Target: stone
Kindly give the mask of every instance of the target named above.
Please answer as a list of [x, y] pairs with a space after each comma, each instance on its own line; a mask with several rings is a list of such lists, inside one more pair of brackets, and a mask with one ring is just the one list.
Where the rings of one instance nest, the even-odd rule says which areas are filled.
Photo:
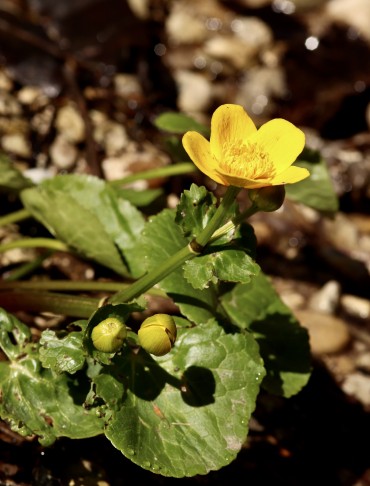
[[331, 315], [309, 310], [296, 310], [294, 313], [301, 325], [307, 329], [309, 334], [311, 350], [314, 355], [322, 355], [341, 352], [350, 342], [351, 336], [347, 326], [343, 320], [337, 317]]
[[370, 32], [369, 28], [370, 16], [370, 2], [367, 0], [332, 0], [326, 4], [326, 13], [331, 19], [341, 23], [343, 23], [351, 27], [361, 35], [370, 41]]
[[23, 134], [19, 133], [13, 133], [11, 134], [7, 134], [2, 137], [1, 141], [2, 149], [5, 151], [21, 157], [28, 158], [31, 156], [32, 152], [31, 147], [29, 142]]
[[231, 23], [231, 28], [237, 38], [243, 41], [247, 45], [251, 46], [256, 52], [265, 49], [270, 46], [273, 40], [273, 36], [272, 31], [268, 25], [260, 19], [256, 17], [236, 17]]
[[370, 377], [363, 374], [359, 372], [354, 372], [345, 378], [342, 384], [342, 388], [343, 392], [361, 402], [363, 405], [368, 406], [370, 405]]
[[112, 157], [119, 154], [127, 147], [129, 140], [125, 127], [121, 124], [109, 119], [104, 116], [101, 116], [100, 112], [93, 112], [92, 118], [94, 125], [94, 140], [98, 143], [105, 149], [107, 156]]
[[194, 15], [194, 10], [190, 8], [185, 4], [181, 2], [174, 2], [166, 21], [166, 30], [170, 44], [177, 45], [185, 45], [201, 43], [207, 38], [208, 32], [204, 21]]
[[142, 88], [136, 75], [130, 74], [119, 73], [114, 76], [114, 86], [116, 95], [121, 97], [125, 99], [129, 99], [133, 96], [139, 97], [142, 96]]
[[342, 309], [350, 316], [358, 319], [365, 320], [370, 318], [370, 300], [352, 295], [346, 294], [341, 297], [340, 302]]
[[50, 153], [51, 159], [53, 163], [58, 169], [67, 170], [72, 168], [76, 160], [78, 155], [78, 151], [76, 147], [66, 138], [62, 135], [57, 135], [50, 147]]
[[20, 103], [24, 105], [29, 106], [33, 109], [38, 109], [44, 106], [48, 103], [48, 99], [45, 95], [41, 88], [34, 86], [25, 86], [19, 90], [17, 96]]
[[63, 135], [65, 139], [66, 139], [73, 143], [78, 143], [82, 142], [85, 138], [85, 126], [84, 121], [74, 105], [73, 104], [69, 104], [60, 108], [56, 116], [55, 126], [59, 133]]
[[22, 110], [20, 104], [16, 98], [9, 93], [1, 89], [0, 94], [0, 115], [9, 116], [19, 116], [22, 112]]
[[212, 89], [210, 84], [206, 78], [201, 74], [183, 70], [185, 71], [177, 71], [174, 76], [179, 88], [178, 103], [179, 110], [189, 114], [194, 113], [207, 111], [210, 105], [212, 98]]
[[324, 313], [331, 314], [335, 311], [339, 303], [340, 293], [341, 290], [339, 282], [333, 280], [329, 281], [311, 297], [309, 303], [309, 307], [313, 310]]
[[215, 36], [205, 42], [203, 48], [205, 55], [221, 62], [225, 62], [231, 65], [235, 70], [241, 70], [251, 65], [254, 60], [256, 49], [235, 36], [225, 36]]

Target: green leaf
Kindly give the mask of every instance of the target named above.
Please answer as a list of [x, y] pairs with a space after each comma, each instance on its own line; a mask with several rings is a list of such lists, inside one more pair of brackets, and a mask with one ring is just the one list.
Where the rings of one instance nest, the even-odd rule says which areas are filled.
[[[36, 219], [46, 226], [51, 233], [84, 256], [92, 259], [122, 275], [127, 275], [131, 269], [127, 268], [127, 262], [132, 257], [144, 223], [141, 213], [128, 202], [117, 198], [113, 190], [103, 181], [92, 176], [74, 175], [61, 175], [45, 181], [37, 187], [24, 190], [21, 195], [23, 203]], [[134, 261], [135, 270], [141, 263]], [[126, 265], [122, 257], [121, 251], [126, 260]]]
[[[175, 215], [174, 211], [170, 210], [165, 210], [151, 219], [143, 232], [143, 242], [148, 270], [150, 270], [165, 262], [169, 257], [188, 244], [188, 240], [184, 237], [180, 228], [174, 221]], [[196, 290], [184, 277], [182, 268], [178, 268], [158, 284], [179, 306], [183, 315], [196, 323], [203, 323], [215, 316], [217, 304], [217, 296], [213, 288], [206, 288], [203, 290]]]
[[180, 201], [177, 207], [175, 222], [180, 225], [185, 236], [191, 239], [195, 238], [208, 223], [216, 211], [216, 199], [212, 193], [208, 191], [204, 186], [199, 187], [195, 184], [191, 184], [190, 190], [185, 190], [181, 196]]
[[310, 356], [309, 341], [307, 331], [301, 327], [287, 306], [282, 302], [266, 276], [262, 272], [248, 284], [238, 284], [221, 298], [222, 305], [232, 322], [240, 328], [252, 332], [260, 347], [260, 351], [264, 361], [267, 373], [263, 383], [264, 388], [272, 393], [289, 397], [299, 392], [306, 384], [310, 375]]
[[159, 188], [153, 189], [139, 190], [127, 188], [119, 188], [113, 187], [114, 190], [119, 197], [123, 198], [129, 202], [133, 205], [137, 207], [143, 207], [147, 206], [151, 204], [164, 194], [163, 189]]
[[306, 205], [324, 213], [334, 213], [338, 211], [339, 205], [338, 198], [334, 190], [330, 176], [325, 162], [317, 151], [305, 149], [298, 160], [295, 165], [308, 169], [311, 174], [309, 178], [295, 184], [287, 184], [285, 187], [287, 197], [292, 200]]
[[195, 289], [203, 289], [207, 287], [209, 283], [217, 284], [220, 281], [248, 283], [253, 277], [259, 273], [259, 266], [245, 251], [224, 246], [215, 252], [196, 257], [196, 258], [185, 263], [184, 270], [184, 276], [192, 285]]
[[30, 333], [26, 331], [26, 327], [14, 317], [0, 309], [0, 345], [11, 361], [0, 361], [0, 386], [2, 398], [0, 402], [0, 417], [9, 423], [12, 429], [22, 435], [37, 435], [42, 444], [48, 445], [54, 442], [57, 437], [86, 438], [101, 434], [103, 423], [96, 415], [96, 409], [86, 410], [82, 405], [90, 384], [80, 376], [72, 379], [66, 374], [54, 375], [51, 370], [42, 368], [37, 351], [37, 345], [29, 343]]
[[110, 378], [105, 383], [105, 377], [113, 377], [110, 369], [99, 382], [99, 391], [110, 403], [115, 400], [111, 418], [105, 431], [107, 438], [126, 456], [141, 467], [166, 476], [181, 477], [207, 473], [229, 464], [237, 455], [245, 441], [248, 431], [248, 423], [255, 406], [256, 398], [264, 370], [255, 340], [248, 334], [226, 334], [216, 323], [212, 323], [181, 331], [175, 346], [169, 354], [162, 358], [155, 360], [143, 351], [127, 354], [121, 362], [114, 376], [114, 381]]
[[154, 125], [158, 128], [169, 133], [182, 134], [187, 131], [192, 130], [206, 134], [210, 133], [209, 132], [209, 128], [198, 122], [189, 116], [179, 113], [166, 112], [158, 116], [154, 121]]
[[33, 186], [33, 182], [29, 179], [23, 176], [23, 174], [16, 168], [11, 160], [3, 154], [0, 154], [0, 191], [5, 192], [18, 192], [25, 188]]
[[46, 330], [41, 333], [40, 344], [41, 346], [39, 350], [40, 356], [40, 360], [44, 368], [49, 368], [58, 374], [65, 372], [72, 374], [81, 369], [85, 363], [85, 358], [83, 346], [83, 332], [81, 331], [67, 333], [64, 337], [58, 337], [55, 331], [50, 330]]

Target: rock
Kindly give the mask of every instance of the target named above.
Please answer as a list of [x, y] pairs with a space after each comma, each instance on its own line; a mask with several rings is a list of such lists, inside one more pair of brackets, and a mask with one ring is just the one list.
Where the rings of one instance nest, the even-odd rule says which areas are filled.
[[[159, 150], [153, 145], [147, 142], [140, 147], [135, 144], [130, 144], [124, 153], [119, 156], [105, 158], [102, 162], [102, 167], [106, 180], [114, 180], [123, 178], [131, 174], [161, 167], [170, 164], [170, 158], [164, 153]], [[138, 189], [144, 189], [148, 187], [156, 187], [163, 183], [163, 178], [159, 178], [148, 181], [140, 180], [129, 186]]]
[[60, 108], [56, 116], [55, 126], [59, 133], [63, 135], [65, 139], [66, 139], [73, 143], [77, 143], [82, 142], [85, 138], [85, 125], [83, 120], [81, 116], [73, 104], [69, 104]]
[[270, 46], [273, 40], [273, 36], [272, 31], [268, 25], [260, 19], [256, 17], [236, 17], [231, 23], [231, 28], [235, 35], [235, 36], [254, 49], [256, 53]]
[[203, 20], [194, 15], [194, 10], [182, 2], [174, 2], [170, 13], [166, 21], [166, 30], [168, 37], [170, 43], [174, 45], [184, 45], [202, 43], [207, 38], [208, 34], [205, 23]]
[[283, 98], [287, 92], [285, 80], [285, 75], [281, 67], [256, 66], [249, 69], [244, 77], [241, 81], [239, 87], [239, 91], [236, 97], [235, 102], [244, 106], [251, 115], [262, 115], [266, 118], [273, 110], [275, 105], [273, 101], [274, 98]]
[[76, 160], [78, 155], [78, 151], [76, 147], [67, 139], [62, 135], [58, 135], [55, 139], [50, 147], [50, 153], [51, 159], [54, 165], [59, 169], [66, 170], [71, 169], [74, 164]]
[[359, 319], [365, 320], [370, 318], [370, 300], [351, 295], [346, 294], [341, 297], [340, 302], [342, 309], [350, 316]]
[[49, 101], [42, 90], [38, 87], [32, 86], [25, 86], [20, 89], [17, 96], [20, 103], [24, 105], [29, 106], [33, 109], [38, 109], [46, 105]]
[[205, 55], [221, 62], [228, 62], [234, 69], [241, 70], [250, 66], [254, 61], [256, 50], [253, 46], [234, 36], [214, 36], [205, 43], [203, 48]]
[[356, 399], [364, 405], [369, 407], [370, 403], [370, 377], [363, 374], [359, 372], [355, 372], [346, 377], [342, 384], [342, 388], [343, 392], [352, 397]]
[[338, 305], [340, 296], [340, 285], [337, 281], [331, 280], [326, 283], [323, 287], [312, 296], [309, 302], [309, 306], [312, 310], [328, 314], [332, 314], [336, 309]]
[[28, 178], [37, 185], [38, 184], [45, 180], [50, 179], [56, 175], [56, 172], [54, 168], [33, 167], [35, 168], [33, 168], [28, 169], [24, 170], [23, 175]]
[[119, 73], [114, 76], [114, 81], [115, 93], [119, 96], [125, 99], [128, 99], [132, 97], [142, 97], [142, 88], [136, 75]]
[[179, 89], [178, 104], [179, 110], [189, 114], [200, 112], [207, 111], [212, 99], [212, 89], [210, 84], [202, 74], [194, 73], [190, 71], [179, 71], [175, 73], [175, 79], [178, 85]]
[[346, 24], [359, 32], [364, 37], [370, 41], [369, 21], [370, 23], [370, 2], [367, 0], [332, 0], [326, 4], [326, 14], [333, 20]]
[[148, 0], [127, 0], [129, 6], [136, 16], [137, 16], [142, 19], [146, 19], [149, 18], [150, 14], [150, 1]]
[[0, 90], [9, 92], [11, 91], [13, 87], [13, 83], [12, 81], [7, 74], [3, 69], [0, 69]]
[[17, 116], [21, 115], [22, 111], [21, 107], [17, 99], [6, 91], [2, 90], [1, 92], [0, 90], [0, 115], [9, 116]]
[[32, 153], [30, 144], [23, 134], [19, 133], [12, 134], [7, 134], [2, 137], [1, 142], [2, 147], [4, 151], [12, 153], [15, 155], [26, 158], [30, 157]]
[[31, 120], [31, 127], [39, 134], [43, 136], [49, 133], [53, 120], [55, 109], [53, 105], [49, 105], [39, 112], [35, 114]]
[[121, 153], [124, 148], [128, 146], [129, 140], [127, 133], [123, 125], [108, 119], [101, 113], [96, 111], [91, 112], [91, 116], [94, 126], [94, 140], [98, 143], [105, 149], [106, 153], [110, 158]]
[[294, 313], [302, 326], [306, 328], [309, 332], [311, 349], [313, 354], [318, 355], [337, 353], [341, 351], [349, 344], [351, 337], [348, 329], [344, 321], [334, 316], [314, 311], [306, 310], [296, 310]]

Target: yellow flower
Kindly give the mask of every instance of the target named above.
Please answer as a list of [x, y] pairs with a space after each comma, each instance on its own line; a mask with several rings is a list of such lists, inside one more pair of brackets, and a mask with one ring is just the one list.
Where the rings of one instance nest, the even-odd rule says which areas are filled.
[[307, 169], [291, 165], [304, 148], [305, 137], [302, 131], [289, 122], [283, 119], [274, 119], [261, 126], [258, 130], [241, 105], [225, 104], [216, 109], [212, 117], [210, 141], [206, 140], [203, 136], [196, 132], [192, 131], [185, 133], [183, 140], [183, 146], [194, 163], [201, 171], [216, 182], [226, 186], [230, 185], [250, 189], [298, 182], [310, 175]]

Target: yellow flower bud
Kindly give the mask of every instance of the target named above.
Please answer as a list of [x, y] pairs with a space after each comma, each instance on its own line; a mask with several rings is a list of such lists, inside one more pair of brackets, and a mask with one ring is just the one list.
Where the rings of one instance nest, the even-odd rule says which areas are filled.
[[148, 352], [156, 356], [162, 356], [170, 352], [176, 340], [177, 332], [176, 325], [172, 316], [165, 314], [156, 314], [144, 320], [138, 332], [140, 345]]
[[91, 338], [95, 348], [100, 351], [108, 353], [112, 353], [118, 351], [122, 346], [124, 339], [126, 338], [127, 332], [125, 324], [117, 318], [113, 317], [109, 317], [101, 322], [96, 326], [92, 329]]
[[257, 189], [252, 189], [248, 191], [249, 198], [254, 205], [257, 206], [260, 211], [267, 212], [271, 212], [276, 210], [280, 208], [284, 202], [285, 194], [285, 189], [283, 185], [277, 185], [275, 186], [270, 186]]

